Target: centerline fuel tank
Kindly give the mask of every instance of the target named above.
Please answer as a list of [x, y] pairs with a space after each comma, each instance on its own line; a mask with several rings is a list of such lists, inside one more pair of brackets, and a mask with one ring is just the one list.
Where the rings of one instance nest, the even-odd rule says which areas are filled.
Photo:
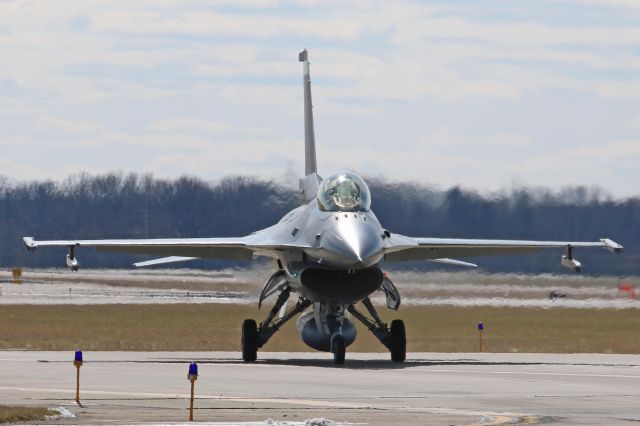
[[[331, 338], [338, 330], [338, 322], [334, 315], [327, 315], [326, 322], [322, 325], [318, 326], [314, 317], [313, 311], [309, 311], [300, 316], [296, 323], [297, 331], [299, 336], [304, 342], [308, 346], [319, 351], [324, 351], [329, 352], [331, 349]], [[348, 319], [344, 317], [342, 325], [342, 335], [344, 339], [345, 346], [352, 344], [356, 337], [356, 329], [353, 323]]]

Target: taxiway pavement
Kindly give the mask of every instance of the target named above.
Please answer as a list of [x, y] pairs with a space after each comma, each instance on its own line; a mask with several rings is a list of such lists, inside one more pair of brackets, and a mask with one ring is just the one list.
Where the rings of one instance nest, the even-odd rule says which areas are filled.
[[326, 353], [260, 353], [258, 363], [246, 364], [239, 361], [239, 353], [140, 352], [84, 352], [85, 362], [81, 370], [81, 406], [75, 405], [75, 370], [72, 352], [2, 351], [0, 355], [0, 400], [2, 404], [35, 405], [66, 408], [78, 417], [56, 420], [55, 424], [108, 424], [149, 422], [156, 423], [182, 422], [188, 419], [188, 363], [198, 361], [200, 376], [196, 383], [195, 420], [203, 422], [262, 422], [268, 419], [286, 422], [300, 422], [306, 419], [323, 417], [336, 421], [363, 424], [405, 425], [550, 423], [561, 424], [627, 424], [640, 421], [640, 355], [548, 354], [454, 354], [412, 353], [405, 364], [392, 364], [385, 354], [348, 353], [346, 365], [336, 368]]

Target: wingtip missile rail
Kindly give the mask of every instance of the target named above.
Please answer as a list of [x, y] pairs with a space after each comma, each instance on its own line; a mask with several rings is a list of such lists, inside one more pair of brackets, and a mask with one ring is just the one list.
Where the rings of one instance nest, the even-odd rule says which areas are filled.
[[[565, 250], [565, 254], [561, 258], [561, 265], [566, 267], [572, 270], [577, 273], [582, 272], [582, 263], [573, 257], [573, 250], [574, 246], [572, 244], [568, 244]], [[603, 248], [615, 254], [619, 254], [623, 252], [624, 247], [610, 239], [606, 238], [601, 238], [600, 242]]]
[[36, 250], [37, 246], [37, 245], [34, 238], [32, 237], [23, 237], [22, 239], [28, 251], [32, 252]]
[[606, 238], [604, 238], [599, 240], [603, 243], [603, 247], [607, 250], [615, 254], [620, 254], [624, 251], [624, 247], [610, 239]]

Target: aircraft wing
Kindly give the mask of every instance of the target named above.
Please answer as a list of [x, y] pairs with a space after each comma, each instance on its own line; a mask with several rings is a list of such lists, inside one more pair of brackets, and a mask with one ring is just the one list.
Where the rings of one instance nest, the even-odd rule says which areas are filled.
[[[71, 250], [82, 247], [94, 247], [97, 251], [118, 252], [166, 256], [165, 260], [182, 261], [188, 258], [203, 258], [233, 260], [251, 260], [254, 254], [271, 256], [280, 251], [295, 246], [278, 242], [266, 235], [258, 233], [244, 237], [234, 238], [186, 238], [164, 239], [116, 239], [94, 240], [52, 240], [44, 241], [36, 240], [32, 237], [24, 237], [23, 241], [28, 250], [33, 251], [40, 247], [67, 247]], [[297, 244], [294, 248], [301, 248]]]
[[[548, 248], [564, 248], [563, 264], [575, 270], [580, 270], [580, 263], [573, 260], [572, 253], [573, 248], [598, 247], [606, 249], [616, 254], [623, 252], [623, 247], [611, 240], [606, 238], [593, 242], [545, 241], [507, 240], [470, 239], [428, 238], [415, 238], [392, 234], [387, 240], [385, 251], [385, 261], [391, 261], [426, 260], [444, 258], [467, 257], [490, 255], [497, 255], [529, 253]], [[565, 258], [575, 264], [565, 264]]]

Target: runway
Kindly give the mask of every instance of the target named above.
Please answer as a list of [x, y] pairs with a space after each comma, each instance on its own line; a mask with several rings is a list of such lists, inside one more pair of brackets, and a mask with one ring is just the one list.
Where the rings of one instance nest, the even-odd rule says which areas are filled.
[[187, 421], [189, 383], [186, 376], [189, 362], [198, 361], [200, 376], [196, 383], [195, 421], [217, 424], [304, 424], [305, 419], [324, 418], [348, 424], [385, 424], [406, 425], [551, 423], [556, 424], [627, 424], [640, 421], [640, 355], [550, 354], [474, 354], [412, 353], [404, 365], [393, 365], [384, 354], [351, 353], [343, 367], [334, 367], [327, 353], [259, 353], [260, 360], [254, 364], [239, 363], [239, 354], [227, 352], [195, 353], [163, 352], [84, 352], [85, 362], [81, 370], [81, 407], [74, 403], [75, 371], [72, 352], [2, 351], [0, 355], [0, 400], [3, 404], [36, 405], [66, 408], [77, 416], [51, 421], [57, 424], [177, 423]]

